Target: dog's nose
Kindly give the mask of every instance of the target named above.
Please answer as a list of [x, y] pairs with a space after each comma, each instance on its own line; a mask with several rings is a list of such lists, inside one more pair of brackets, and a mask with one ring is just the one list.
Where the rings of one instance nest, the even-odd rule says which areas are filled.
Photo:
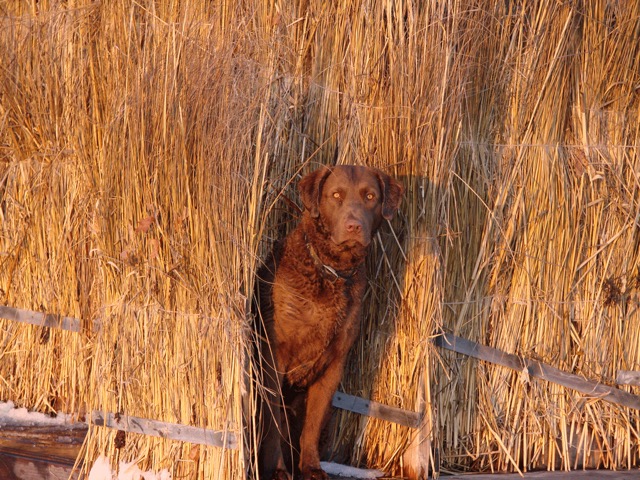
[[360, 233], [362, 230], [362, 223], [359, 221], [355, 219], [348, 219], [345, 226], [348, 233]]

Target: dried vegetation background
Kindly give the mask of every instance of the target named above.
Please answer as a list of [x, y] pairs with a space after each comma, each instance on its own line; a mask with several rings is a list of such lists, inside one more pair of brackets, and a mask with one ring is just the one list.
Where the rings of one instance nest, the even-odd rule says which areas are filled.
[[[431, 422], [432, 458], [445, 470], [504, 470], [591, 467], [624, 469], [639, 466], [640, 414], [513, 371], [434, 350], [430, 338], [441, 329], [608, 384], [614, 383], [617, 370], [640, 370], [640, 3], [631, 1], [315, 1], [159, 2], [155, 1], [1, 1], [0, 6], [0, 304], [82, 318], [82, 335], [0, 321], [0, 398], [43, 411], [84, 413], [95, 409], [233, 432], [242, 443], [253, 433], [243, 429], [243, 395], [250, 414], [253, 386], [247, 380], [249, 307], [255, 267], [274, 239], [285, 233], [296, 219], [295, 177], [324, 163], [341, 162], [374, 165], [401, 179], [408, 189], [401, 214], [376, 240], [361, 340], [353, 353], [342, 390], [410, 410], [425, 409]], [[88, 465], [103, 451], [115, 461], [140, 459], [141, 468], [171, 468], [175, 478], [238, 478], [254, 459], [242, 450], [220, 450], [131, 435], [115, 444], [115, 432], [92, 427], [84, 453]], [[402, 455], [414, 431], [341, 411], [332, 437], [336, 458], [399, 474], [409, 458]]]

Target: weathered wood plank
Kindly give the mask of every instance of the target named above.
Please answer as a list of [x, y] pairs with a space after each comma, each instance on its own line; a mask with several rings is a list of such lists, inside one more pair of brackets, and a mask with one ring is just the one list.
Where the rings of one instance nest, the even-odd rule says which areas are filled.
[[78, 475], [73, 473], [73, 465], [63, 465], [52, 463], [45, 458], [41, 458], [37, 456], [31, 457], [20, 455], [9, 454], [0, 450], [0, 477], [4, 480], [46, 480], [77, 479]]
[[119, 415], [94, 411], [92, 414], [92, 422], [96, 425], [133, 433], [148, 435], [175, 440], [198, 444], [214, 446], [229, 449], [237, 449], [238, 445], [236, 435], [232, 432], [218, 431], [178, 424], [164, 422], [131, 416]]
[[640, 371], [627, 371], [619, 370], [617, 373], [616, 383], [620, 385], [627, 385], [640, 386]]
[[511, 354], [447, 333], [443, 333], [435, 338], [435, 344], [442, 348], [450, 350], [526, 373], [533, 377], [540, 378], [573, 389], [590, 397], [600, 399], [627, 407], [640, 410], [640, 396], [566, 372], [539, 361]]
[[333, 397], [332, 404], [335, 407], [350, 411], [356, 413], [388, 421], [412, 428], [418, 428], [421, 423], [422, 417], [421, 413], [413, 412], [396, 407], [386, 405], [359, 397], [350, 395], [340, 392], [336, 392]]
[[0, 318], [6, 319], [38, 326], [53, 328], [61, 328], [59, 329], [75, 332], [81, 332], [81, 323], [79, 319], [53, 314], [42, 313], [5, 306], [0, 305]]
[[[0, 478], [4, 480], [56, 480], [69, 478], [86, 433], [86, 429], [59, 427], [10, 427], [4, 426], [0, 435]], [[76, 474], [71, 478], [78, 478]]]

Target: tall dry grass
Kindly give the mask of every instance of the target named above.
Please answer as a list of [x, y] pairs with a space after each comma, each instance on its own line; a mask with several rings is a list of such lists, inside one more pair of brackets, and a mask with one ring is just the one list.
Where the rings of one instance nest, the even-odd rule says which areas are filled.
[[[6, 325], [4, 333], [3, 395], [35, 408], [81, 412], [94, 409], [227, 431], [243, 440], [242, 394], [248, 386], [244, 378], [247, 350], [248, 311], [253, 269], [259, 252], [263, 178], [272, 159], [270, 151], [275, 140], [269, 117], [273, 60], [255, 48], [261, 27], [228, 30], [228, 25], [241, 23], [242, 7], [229, 10], [120, 2], [37, 5], [38, 11], [11, 12], [3, 20], [2, 132], [3, 146], [3, 267], [3, 304], [78, 316], [89, 325], [97, 318], [103, 327], [68, 340], [58, 333], [41, 347], [38, 328]], [[141, 458], [141, 468], [171, 468], [175, 478], [238, 478], [247, 464], [242, 448], [232, 452], [128, 435], [125, 446], [116, 446], [113, 432], [92, 427], [86, 445], [87, 468], [98, 453], [107, 453], [114, 461]], [[50, 397], [67, 399], [65, 404], [51, 404]]]
[[[373, 164], [399, 177], [408, 189], [400, 216], [376, 238], [361, 338], [352, 355], [341, 389], [405, 409], [424, 410], [431, 429], [431, 459], [444, 469], [481, 470], [638, 466], [638, 413], [583, 397], [569, 390], [498, 367], [434, 350], [430, 340], [441, 328], [512, 353], [535, 358], [587, 378], [612, 384], [618, 369], [640, 369], [640, 272], [639, 49], [640, 9], [635, 2], [501, 2], [452, 0], [447, 2], [272, 2], [193, 3], [189, 2], [5, 2], [0, 8], [0, 293], [3, 304], [76, 316], [87, 326], [81, 336], [1, 322], [0, 395], [39, 410], [81, 412], [97, 409], [230, 431], [249, 444], [253, 385], [248, 372], [248, 312], [255, 266], [274, 239], [286, 233], [295, 220], [295, 177], [320, 164], [336, 162]], [[95, 427], [91, 429], [84, 456], [87, 463], [105, 451], [114, 461], [140, 458], [141, 468], [172, 468], [175, 478], [238, 478], [255, 459], [245, 451], [225, 451], [129, 435], [123, 448], [115, 449], [114, 433]], [[411, 461], [403, 452], [414, 442], [415, 431], [340, 411], [332, 437], [335, 457], [399, 474]], [[90, 328], [94, 319], [103, 323], [100, 332]]]

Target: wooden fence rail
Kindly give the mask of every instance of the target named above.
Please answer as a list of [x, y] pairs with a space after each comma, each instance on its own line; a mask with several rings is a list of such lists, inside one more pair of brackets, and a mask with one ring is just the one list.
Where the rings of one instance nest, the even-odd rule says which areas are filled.
[[[608, 401], [627, 407], [640, 410], [640, 396], [572, 374], [563, 371], [542, 362], [511, 354], [447, 333], [441, 333], [434, 338], [434, 344], [439, 347], [516, 370], [530, 376], [553, 382], [578, 391], [592, 398]], [[94, 424], [110, 428], [198, 444], [210, 445], [230, 449], [238, 448], [237, 436], [232, 432], [222, 431], [115, 414], [94, 411], [91, 416], [91, 420]], [[414, 412], [386, 405], [363, 398], [337, 392], [333, 398], [333, 406], [342, 409], [406, 426], [418, 430], [423, 422], [424, 412]], [[0, 318], [50, 328], [58, 328], [77, 333], [81, 331], [81, 321], [75, 318], [14, 308], [0, 305]], [[640, 384], [640, 372], [631, 372], [619, 371], [617, 383], [635, 385]], [[94, 328], [99, 329], [100, 323], [95, 321]]]
[[[237, 436], [232, 432], [215, 430], [136, 417], [107, 412], [93, 411], [89, 421], [96, 425], [123, 431], [165, 438], [197, 444], [209, 445], [230, 449], [238, 448]], [[333, 399], [333, 405], [338, 408], [400, 424], [413, 428], [418, 428], [423, 414], [409, 411], [386, 405], [363, 398], [337, 392]], [[55, 328], [77, 333], [81, 332], [82, 323], [80, 319], [53, 314], [38, 312], [0, 305], [0, 318], [47, 328]], [[100, 322], [96, 321], [94, 325], [94, 331], [100, 330]]]
[[55, 314], [37, 312], [0, 305], [0, 318], [16, 321], [42, 327], [55, 328], [78, 333], [81, 331], [81, 322], [78, 318], [67, 317]]
[[443, 333], [435, 337], [435, 344], [442, 348], [460, 353], [482, 360], [507, 367], [532, 377], [540, 378], [575, 390], [589, 397], [615, 403], [627, 407], [640, 410], [640, 396], [628, 392], [602, 383], [586, 379], [580, 376], [566, 372], [539, 361], [508, 353], [447, 333]]
[[218, 431], [179, 424], [164, 422], [142, 418], [94, 411], [91, 417], [92, 424], [100, 426], [132, 433], [142, 434], [197, 444], [213, 446], [228, 449], [238, 449], [237, 437], [233, 432], [225, 431]]

